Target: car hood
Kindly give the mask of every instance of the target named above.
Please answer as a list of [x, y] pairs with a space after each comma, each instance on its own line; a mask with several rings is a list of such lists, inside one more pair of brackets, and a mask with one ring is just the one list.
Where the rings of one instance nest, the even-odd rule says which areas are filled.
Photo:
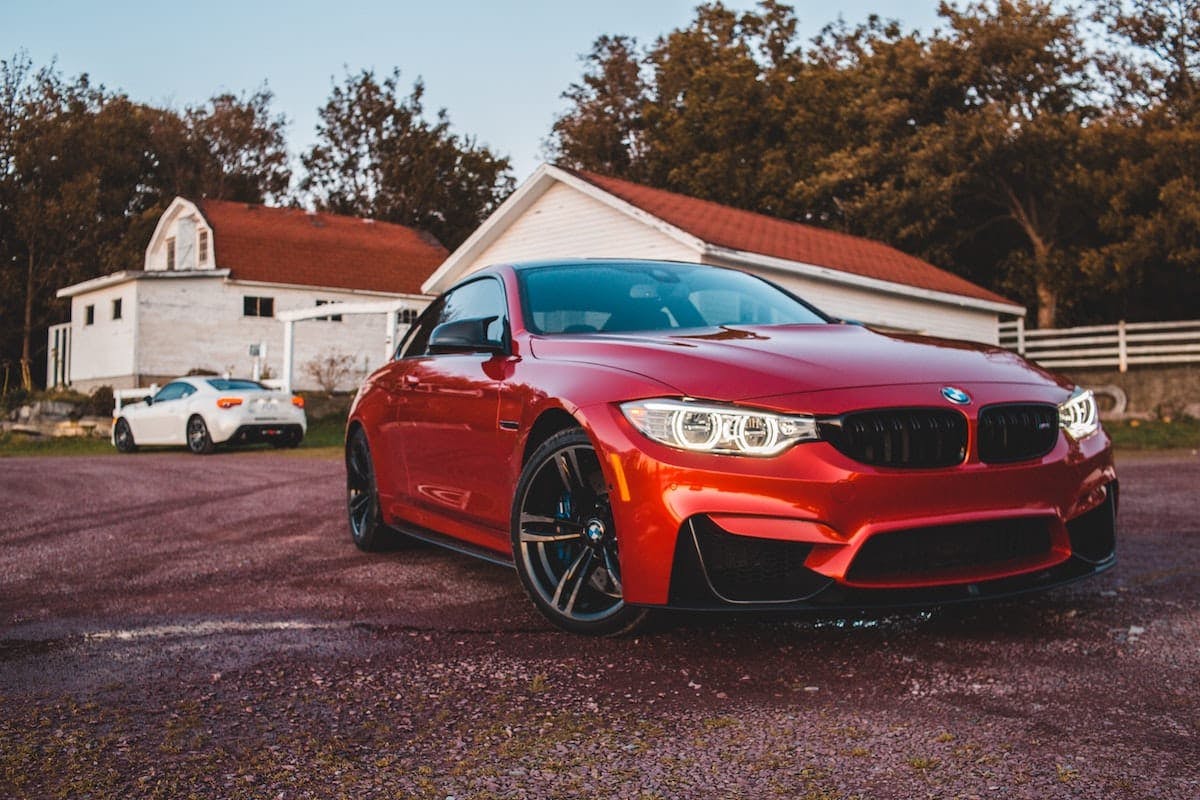
[[566, 335], [533, 338], [531, 348], [535, 358], [597, 364], [624, 369], [666, 384], [685, 396], [725, 401], [735, 401], [815, 391], [895, 384], [934, 383], [950, 385], [980, 383], [1022, 383], [1069, 388], [1071, 384], [1033, 365], [1010, 351], [988, 345], [909, 335], [881, 334], [856, 325], [832, 324], [704, 329], [668, 334], [663, 332]]

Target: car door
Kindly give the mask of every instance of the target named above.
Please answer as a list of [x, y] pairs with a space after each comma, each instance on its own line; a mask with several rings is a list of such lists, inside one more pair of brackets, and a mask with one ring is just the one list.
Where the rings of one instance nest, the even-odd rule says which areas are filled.
[[184, 381], [173, 381], [164, 386], [153, 398], [153, 402], [139, 418], [137, 425], [133, 430], [135, 441], [147, 444], [183, 444], [186, 440], [186, 422], [187, 398], [196, 391], [195, 387]]
[[503, 287], [497, 278], [484, 277], [448, 292], [421, 320], [388, 378], [392, 385], [397, 433], [402, 450], [406, 476], [405, 497], [410, 503], [444, 517], [476, 523], [501, 532], [506, 531], [511, 487], [498, 478], [507, 459], [506, 448], [511, 448], [511, 436], [502, 436], [498, 424], [500, 381], [508, 354], [489, 352], [429, 352], [429, 336], [438, 325], [465, 319], [496, 318], [488, 325], [488, 338], [500, 341], [506, 337], [508, 315]]

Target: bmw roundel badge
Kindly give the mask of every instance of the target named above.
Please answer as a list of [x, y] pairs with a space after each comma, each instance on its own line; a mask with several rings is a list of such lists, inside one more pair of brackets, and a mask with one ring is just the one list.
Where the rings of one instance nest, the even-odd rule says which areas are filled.
[[970, 396], [964, 391], [958, 388], [949, 386], [941, 388], [941, 394], [945, 399], [954, 404], [961, 405], [969, 404], [971, 400]]

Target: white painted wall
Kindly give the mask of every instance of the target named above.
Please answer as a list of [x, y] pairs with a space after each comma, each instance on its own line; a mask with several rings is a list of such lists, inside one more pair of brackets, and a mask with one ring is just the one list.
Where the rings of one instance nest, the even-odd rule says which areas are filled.
[[[173, 278], [147, 277], [77, 295], [72, 300], [73, 351], [71, 361], [71, 383], [85, 392], [103, 384], [126, 389], [153, 379], [171, 378], [198, 368], [243, 377], [251, 376], [255, 358], [249, 354], [250, 345], [265, 342], [267, 346], [266, 366], [274, 377], [282, 375], [283, 324], [275, 318], [244, 316], [244, 296], [272, 297], [276, 314], [285, 310], [315, 307], [317, 299], [333, 302], [388, 300], [395, 295], [232, 281], [218, 275]], [[385, 359], [386, 315], [345, 315], [342, 321], [306, 320], [295, 324], [294, 388], [314, 391], [321, 387], [306, 371], [306, 364], [326, 354], [353, 356], [354, 372], [339, 388], [348, 390]], [[111, 321], [111, 300], [119, 296], [123, 299], [123, 320]], [[95, 305], [95, 324], [84, 326], [86, 305]], [[412, 306], [422, 310], [428, 298], [411, 297]], [[403, 336], [408, 326], [401, 325], [397, 336]]]
[[[98, 381], [94, 385], [122, 379], [129, 380], [134, 371], [134, 355], [137, 320], [136, 290], [133, 281], [72, 297], [71, 305], [72, 351], [70, 364], [72, 381]], [[122, 319], [112, 320], [113, 301], [119, 298], [122, 302]], [[94, 306], [94, 321], [92, 325], [86, 325], [86, 307]], [[133, 383], [125, 382], [119, 387], [113, 382], [114, 388], [129, 388]]]
[[555, 258], [645, 258], [699, 262], [699, 254], [662, 232], [654, 229], [569, 186], [556, 182], [523, 214], [467, 267], [465, 275], [492, 264]]
[[785, 273], [779, 270], [753, 269], [741, 264], [725, 263], [715, 259], [706, 259], [706, 263], [732, 267], [756, 274], [786, 288], [828, 314], [837, 317], [859, 321], [867, 324], [942, 337], [998, 344], [998, 315], [994, 312], [957, 306], [939, 302], [844, 285], [809, 277]]
[[[140, 280], [139, 374], [148, 375], [180, 375], [197, 368], [249, 377], [255, 360], [249, 353], [251, 344], [267, 343], [266, 365], [274, 377], [282, 375], [283, 324], [274, 318], [244, 316], [244, 297], [273, 297], [275, 314], [285, 310], [314, 307], [317, 299], [338, 302], [391, 298], [388, 294], [292, 287], [217, 279]], [[382, 363], [384, 357], [385, 315], [346, 315], [342, 321], [305, 320], [296, 324], [294, 370], [294, 388], [311, 391], [320, 387], [306, 371], [306, 364], [326, 354], [353, 355], [355, 372], [340, 388], [349, 390], [368, 372]], [[413, 303], [422, 309], [426, 301], [420, 298]]]

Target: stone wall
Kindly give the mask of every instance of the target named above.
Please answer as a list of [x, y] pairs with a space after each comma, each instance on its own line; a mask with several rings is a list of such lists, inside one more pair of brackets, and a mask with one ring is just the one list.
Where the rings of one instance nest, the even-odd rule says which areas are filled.
[[[1132, 417], [1179, 417], [1184, 415], [1200, 419], [1200, 364], [1177, 364], [1179, 365], [1132, 366], [1124, 373], [1111, 369], [1065, 369], [1059, 371], [1081, 385], [1090, 388], [1109, 386], [1119, 387], [1126, 395], [1128, 402], [1125, 415]], [[1101, 397], [1102, 408], [1106, 407], [1105, 398]]]

